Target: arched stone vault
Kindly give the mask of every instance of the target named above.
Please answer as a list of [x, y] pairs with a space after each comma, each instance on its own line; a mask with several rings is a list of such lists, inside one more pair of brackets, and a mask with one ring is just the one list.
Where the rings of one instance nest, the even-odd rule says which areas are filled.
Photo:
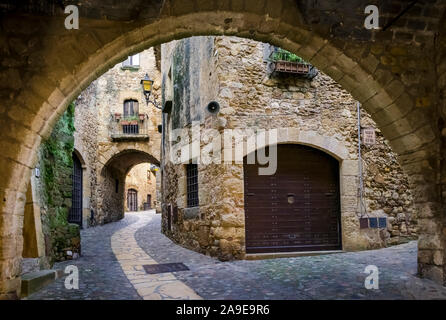
[[141, 163], [151, 163], [159, 165], [159, 160], [154, 156], [147, 152], [148, 148], [147, 146], [139, 148], [132, 148], [125, 143], [120, 145], [116, 152], [104, 159], [104, 163], [102, 167], [100, 175], [97, 182], [97, 210], [96, 217], [97, 223], [104, 223], [116, 221], [123, 218], [125, 210], [124, 206], [125, 202], [125, 184], [126, 176], [133, 167]]
[[[0, 296], [13, 297], [17, 294], [20, 282], [19, 272], [22, 241], [21, 233], [27, 181], [41, 141], [50, 134], [52, 128], [69, 103], [92, 81], [128, 55], [171, 40], [196, 35], [233, 35], [271, 43], [300, 55], [337, 81], [356, 98], [371, 115], [400, 158], [403, 167], [411, 178], [420, 216], [432, 222], [433, 227], [421, 228], [419, 262], [421, 275], [445, 283], [445, 237], [442, 233], [444, 210], [441, 188], [444, 184], [444, 165], [440, 158], [439, 142], [444, 125], [439, 123], [439, 92], [445, 89], [444, 46], [434, 40], [446, 5], [439, 0], [419, 3], [426, 26], [423, 30], [396, 27], [385, 32], [372, 32], [362, 29], [364, 14], [353, 11], [350, 4], [331, 0], [320, 1], [320, 9], [312, 7], [307, 1], [275, 0], [254, 1], [250, 0], [216, 1], [170, 0], [151, 2], [150, 6], [142, 1], [137, 1], [133, 9], [124, 1], [113, 11], [91, 0], [81, 8], [80, 30], [67, 30], [63, 27], [65, 15], [62, 10], [47, 8], [41, 12], [31, 6], [27, 7], [28, 12], [18, 11], [13, 2], [2, 9], [0, 95], [3, 106], [0, 110], [0, 197]], [[388, 9], [381, 11], [385, 21], [395, 15]], [[357, 6], [364, 5], [370, 1], [360, 0]], [[410, 11], [405, 18], [409, 21], [412, 17]], [[350, 18], [341, 24], [344, 15]]]
[[148, 153], [144, 150], [134, 149], [125, 149], [117, 153], [110, 157], [104, 165], [104, 169], [106, 167], [116, 170], [125, 175], [135, 166], [142, 163], [151, 163], [160, 166], [160, 161], [152, 155]]

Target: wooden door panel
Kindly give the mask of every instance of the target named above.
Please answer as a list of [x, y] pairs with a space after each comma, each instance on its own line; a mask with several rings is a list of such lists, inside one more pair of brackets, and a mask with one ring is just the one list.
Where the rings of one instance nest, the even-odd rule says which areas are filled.
[[245, 158], [244, 169], [246, 240], [246, 247], [247, 253], [323, 250], [330, 250], [341, 249], [340, 210], [339, 181], [339, 163], [330, 156], [318, 150], [309, 147], [296, 145], [278, 145], [278, 161], [277, 172], [271, 176], [258, 176], [258, 165], [248, 165]]

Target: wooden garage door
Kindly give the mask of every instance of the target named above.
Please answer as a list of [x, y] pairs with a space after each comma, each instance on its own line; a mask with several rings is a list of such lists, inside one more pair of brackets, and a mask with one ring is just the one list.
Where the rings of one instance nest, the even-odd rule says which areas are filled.
[[340, 209], [339, 180], [339, 162], [327, 154], [310, 147], [298, 145], [278, 145], [278, 162], [276, 174], [269, 176], [258, 176], [258, 164], [252, 165], [246, 164], [246, 156], [244, 164], [246, 238], [246, 253], [288, 252], [329, 250], [341, 250]]

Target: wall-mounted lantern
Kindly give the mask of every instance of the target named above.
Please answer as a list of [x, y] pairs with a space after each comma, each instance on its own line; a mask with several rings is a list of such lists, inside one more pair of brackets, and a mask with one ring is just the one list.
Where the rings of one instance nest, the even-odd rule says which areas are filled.
[[150, 78], [147, 73], [146, 73], [144, 78], [140, 81], [146, 101], [147, 105], [150, 103], [152, 103], [156, 108], [161, 109], [161, 108], [158, 104], [155, 98], [151, 102], [150, 98], [153, 88], [154, 81], [150, 79]]

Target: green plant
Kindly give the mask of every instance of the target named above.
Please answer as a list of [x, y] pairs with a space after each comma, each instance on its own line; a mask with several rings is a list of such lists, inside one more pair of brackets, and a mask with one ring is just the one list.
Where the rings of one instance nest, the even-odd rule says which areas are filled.
[[276, 48], [278, 49], [272, 53], [271, 58], [274, 61], [286, 61], [291, 62], [306, 63], [302, 58], [286, 50], [280, 48]]
[[139, 115], [132, 115], [130, 116], [126, 116], [121, 119], [124, 121], [135, 121], [139, 120]]

